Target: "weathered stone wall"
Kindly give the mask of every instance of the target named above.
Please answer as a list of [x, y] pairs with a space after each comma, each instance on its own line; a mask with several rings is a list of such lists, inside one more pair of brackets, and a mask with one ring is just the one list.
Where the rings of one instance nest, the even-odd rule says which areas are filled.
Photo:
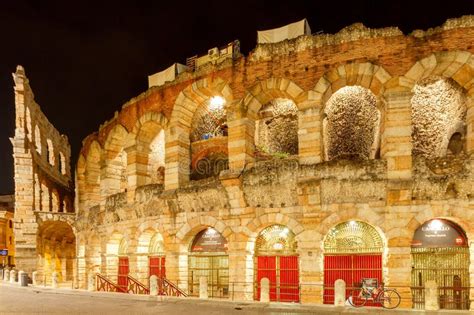
[[[29, 273], [37, 270], [41, 276], [44, 270], [50, 274], [57, 266], [63, 264], [64, 270], [56, 270], [71, 280], [73, 267], [68, 269], [69, 277], [66, 276], [66, 261], [56, 264], [54, 259], [61, 259], [60, 249], [63, 241], [63, 235], [57, 234], [51, 239], [52, 235], [43, 233], [51, 221], [60, 220], [61, 214], [46, 220], [41, 219], [42, 213], [62, 213], [67, 216], [74, 212], [74, 197], [73, 184], [70, 165], [70, 147], [67, 137], [59, 133], [47, 119], [36, 102], [23, 68], [19, 66], [13, 75], [14, 81], [16, 120], [15, 136], [12, 140], [15, 166], [15, 212], [14, 216], [15, 246], [16, 267]], [[76, 242], [68, 236], [68, 242], [73, 242], [72, 249]], [[74, 253], [67, 258], [72, 259]]]
[[[250, 55], [181, 74], [175, 81], [151, 89], [124, 105], [120, 112], [85, 139], [77, 170], [78, 203], [79, 211], [77, 221], [79, 245], [78, 262], [78, 284], [83, 287], [88, 274], [99, 271], [113, 278], [117, 275], [118, 243], [126, 241], [132, 275], [147, 284], [147, 249], [152, 235], [159, 233], [163, 238], [168, 278], [187, 289], [189, 247], [195, 235], [206, 227], [212, 226], [228, 240], [229, 280], [236, 287], [235, 299], [253, 299], [255, 241], [260, 231], [273, 224], [285, 225], [296, 237], [302, 302], [321, 302], [323, 293], [324, 261], [323, 240], [331, 229], [339, 223], [355, 220], [363, 221], [373, 226], [383, 241], [383, 277], [387, 286], [398, 287], [404, 306], [411, 306], [411, 269], [410, 246], [415, 230], [431, 218], [443, 218], [453, 221], [466, 231], [468, 238], [474, 238], [472, 184], [472, 172], [474, 141], [473, 75], [474, 71], [474, 20], [471, 16], [448, 21], [442, 27], [405, 36], [396, 28], [371, 30], [358, 23], [334, 35], [305, 36], [275, 44], [258, 45]], [[421, 104], [414, 95], [425, 79], [439, 77], [455, 82], [465, 98], [465, 115], [457, 116], [466, 128], [458, 142], [463, 150], [449, 150], [446, 157], [429, 158], [414, 153], [414, 106]], [[268, 156], [266, 161], [258, 161], [256, 151], [257, 122], [262, 108], [276, 99], [290, 99], [297, 108], [298, 155], [287, 158]], [[191, 143], [190, 136], [193, 129], [193, 119], [201, 106], [217, 95], [225, 98], [228, 130], [227, 151], [218, 144], [222, 139]], [[149, 153], [141, 148], [141, 131], [147, 118], [156, 122], [165, 133], [165, 166], [164, 185], [144, 186], [139, 179], [147, 176], [140, 165], [145, 165]], [[202, 157], [212, 153], [226, 154], [230, 169], [220, 172], [219, 177], [190, 181], [190, 167]], [[123, 191], [110, 190], [115, 180], [109, 171], [114, 157], [121, 149], [126, 151], [127, 186]], [[347, 89], [367, 92], [354, 94], [353, 101], [338, 101], [331, 109], [331, 97]], [[330, 133], [348, 148], [335, 147], [329, 159], [324, 153], [333, 141], [324, 128], [325, 117], [331, 125]], [[357, 105], [365, 99], [370, 111], [364, 113]], [[342, 119], [330, 120], [348, 109], [355, 109]], [[363, 159], [343, 159], [361, 151]], [[441, 102], [453, 103], [449, 97]]]

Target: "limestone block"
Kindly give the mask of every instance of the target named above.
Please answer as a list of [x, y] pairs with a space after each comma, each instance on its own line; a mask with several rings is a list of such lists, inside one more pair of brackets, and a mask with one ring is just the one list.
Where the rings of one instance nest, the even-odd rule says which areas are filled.
[[426, 281], [425, 288], [425, 310], [439, 310], [438, 290], [438, 286], [434, 280], [428, 280], [430, 281]]
[[262, 278], [260, 284], [261, 289], [260, 292], [260, 302], [264, 302], [266, 303], [270, 302], [269, 290], [270, 288], [270, 282], [268, 278]]
[[207, 277], [200, 277], [199, 284], [200, 282], [199, 289], [199, 298], [204, 299], [208, 299], [208, 284]]
[[16, 281], [16, 272], [15, 270], [11, 270], [10, 273], [10, 283], [15, 283]]
[[341, 279], [339, 279], [335, 281], [335, 292], [334, 305], [337, 306], [343, 306], [345, 305], [345, 301], [346, 285], [345, 281]]
[[150, 278], [150, 295], [153, 296], [158, 295], [158, 279], [156, 275], [152, 275]]

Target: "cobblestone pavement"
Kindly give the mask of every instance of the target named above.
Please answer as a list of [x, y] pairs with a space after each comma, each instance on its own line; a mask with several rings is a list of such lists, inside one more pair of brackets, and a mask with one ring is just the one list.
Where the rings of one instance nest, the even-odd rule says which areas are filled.
[[392, 311], [387, 311], [379, 309], [367, 309], [337, 308], [329, 306], [308, 306], [302, 305], [254, 303], [255, 302], [244, 303], [212, 300], [206, 301], [195, 299], [180, 299], [174, 298], [163, 300], [155, 297], [108, 293], [92, 293], [85, 291], [61, 289], [55, 290], [51, 289], [30, 287], [24, 288], [8, 284], [0, 284], [0, 314], [140, 314], [180, 314], [197, 315], [204, 314], [208, 315], [219, 314], [231, 315], [266, 314], [282, 315], [303, 314], [316, 314], [320, 315], [329, 314], [395, 314], [400, 315], [409, 313], [414, 314], [468, 314], [468, 312], [429, 312], [406, 310], [401, 309]]

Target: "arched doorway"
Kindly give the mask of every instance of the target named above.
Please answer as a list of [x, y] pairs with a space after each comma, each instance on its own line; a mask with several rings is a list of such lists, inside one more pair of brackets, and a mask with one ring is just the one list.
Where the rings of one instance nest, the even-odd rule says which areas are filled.
[[273, 225], [262, 230], [256, 240], [255, 252], [256, 286], [255, 295], [256, 300], [260, 300], [260, 283], [262, 278], [268, 278], [270, 282], [270, 300], [284, 302], [299, 302], [299, 274], [298, 257], [296, 251], [297, 246], [294, 233], [286, 227], [281, 225]]
[[164, 244], [162, 235], [160, 233], [156, 233], [150, 240], [149, 251], [150, 256], [149, 257], [149, 273], [148, 278], [153, 275], [162, 278], [166, 277], [165, 258], [164, 252], [164, 248], [163, 244]]
[[[72, 228], [68, 223], [60, 221], [44, 221], [46, 222], [41, 222], [37, 234], [38, 245], [37, 249], [40, 260], [39, 261], [38, 271], [42, 272], [44, 284], [48, 285], [52, 284], [52, 276], [54, 272], [56, 272], [60, 283], [68, 282], [72, 284], [74, 276], [74, 263], [76, 255], [76, 239]], [[68, 284], [64, 286], [70, 286]]]
[[450, 221], [442, 219], [433, 219], [426, 222], [415, 231], [411, 247], [412, 265], [411, 281], [412, 285], [413, 301], [414, 308], [424, 309], [424, 287], [427, 280], [434, 280], [437, 284], [439, 288], [439, 294], [440, 308], [447, 309], [469, 309], [469, 288], [470, 284], [469, 277], [469, 271], [470, 257], [467, 236], [461, 227]]
[[203, 230], [196, 235], [191, 245], [188, 266], [188, 282], [189, 294], [194, 296], [199, 295], [199, 283], [201, 277], [207, 277], [208, 287], [208, 293], [209, 297], [227, 297], [229, 284], [229, 269], [227, 249], [227, 241], [218, 231], [210, 227]]
[[119, 259], [118, 262], [118, 270], [117, 283], [119, 287], [124, 291], [122, 292], [128, 292], [128, 283], [129, 267], [128, 246], [128, 242], [124, 239], [122, 239], [119, 245], [118, 252]]
[[339, 224], [332, 228], [327, 235], [324, 241], [324, 295], [323, 300], [325, 304], [334, 304], [334, 284], [337, 279], [343, 279], [346, 283], [346, 297], [354, 285], [360, 283], [362, 278], [374, 278], [381, 282], [382, 280], [382, 260], [383, 242], [381, 237], [374, 227], [364, 222], [358, 221], [347, 221]]

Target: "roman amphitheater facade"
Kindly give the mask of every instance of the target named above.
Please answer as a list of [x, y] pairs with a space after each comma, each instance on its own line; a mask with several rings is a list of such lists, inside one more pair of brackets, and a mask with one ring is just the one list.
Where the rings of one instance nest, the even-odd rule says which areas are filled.
[[[199, 277], [208, 276], [210, 296], [247, 300], [258, 299], [260, 278], [269, 277], [272, 284], [271, 299], [281, 301], [332, 303], [334, 279], [343, 278], [349, 287], [364, 277], [373, 277], [400, 291], [404, 307], [422, 307], [422, 291], [425, 281], [434, 279], [445, 291], [440, 293], [445, 308], [469, 308], [474, 295], [474, 248], [470, 245], [474, 235], [474, 102], [474, 18], [470, 16], [448, 21], [439, 28], [403, 35], [397, 28], [369, 29], [360, 24], [350, 26], [333, 35], [304, 36], [278, 43], [258, 45], [248, 56], [235, 55], [219, 63], [210, 62], [194, 70], [181, 73], [174, 81], [150, 89], [128, 102], [83, 143], [76, 169], [76, 219], [72, 225], [76, 241], [76, 286], [86, 289], [90, 278], [98, 273], [116, 282], [125, 272], [146, 285], [155, 269], [189, 295], [198, 295]], [[440, 276], [421, 271], [438, 269]]]

